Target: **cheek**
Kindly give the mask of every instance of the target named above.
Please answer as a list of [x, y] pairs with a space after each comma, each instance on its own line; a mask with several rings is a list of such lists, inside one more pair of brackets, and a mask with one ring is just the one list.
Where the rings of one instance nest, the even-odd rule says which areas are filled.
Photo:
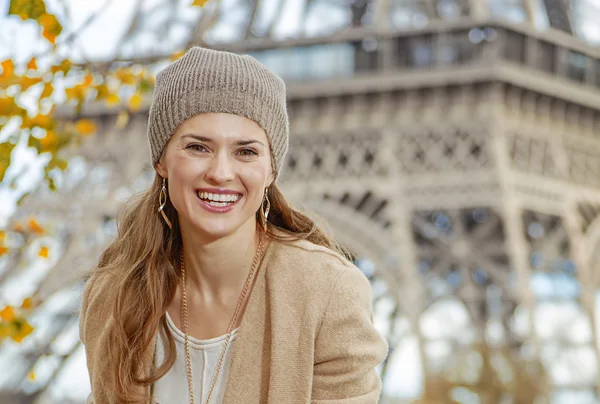
[[173, 176], [178, 182], [183, 183], [191, 181], [198, 173], [202, 169], [199, 165], [199, 160], [191, 158], [185, 155], [178, 155], [173, 157], [171, 161], [169, 162], [170, 164], [169, 176]]
[[247, 168], [249, 169], [245, 170], [242, 179], [245, 183], [247, 188], [250, 193], [263, 194], [269, 172], [269, 170], [261, 166], [257, 167]]
[[173, 197], [174, 201], [176, 202], [187, 192], [193, 187], [194, 183], [194, 172], [193, 168], [188, 165], [184, 164], [175, 164], [173, 169], [169, 171], [169, 191]]

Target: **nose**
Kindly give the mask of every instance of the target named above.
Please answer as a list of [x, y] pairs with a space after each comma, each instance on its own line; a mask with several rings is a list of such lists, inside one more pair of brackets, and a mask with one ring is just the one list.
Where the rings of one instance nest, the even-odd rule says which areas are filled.
[[229, 156], [225, 153], [216, 153], [210, 161], [208, 169], [206, 174], [207, 178], [214, 183], [225, 183], [234, 179], [234, 169], [233, 164], [230, 160]]

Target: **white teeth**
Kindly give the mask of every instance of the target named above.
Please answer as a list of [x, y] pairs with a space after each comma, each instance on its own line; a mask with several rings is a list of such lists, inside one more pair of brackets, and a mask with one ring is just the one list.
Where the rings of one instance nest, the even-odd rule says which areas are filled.
[[[224, 206], [230, 203], [235, 202], [239, 199], [239, 195], [233, 194], [216, 194], [204, 192], [201, 192], [197, 195], [202, 199], [208, 200], [212, 202], [217, 202], [224, 203], [223, 207]], [[218, 204], [214, 206], [219, 206]]]
[[209, 204], [216, 207], [222, 207], [227, 206], [230, 204], [226, 202], [218, 202], [210, 201]]

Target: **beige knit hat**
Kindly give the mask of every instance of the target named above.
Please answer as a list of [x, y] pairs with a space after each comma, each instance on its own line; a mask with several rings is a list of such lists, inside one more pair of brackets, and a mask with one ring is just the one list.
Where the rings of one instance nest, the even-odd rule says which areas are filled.
[[251, 56], [197, 47], [193, 47], [182, 57], [157, 74], [152, 104], [150, 108], [148, 124], [148, 133], [153, 165], [158, 162], [168, 141], [182, 122], [198, 114], [207, 112], [236, 114], [255, 120], [265, 131], [270, 143], [276, 176], [280, 173], [289, 142], [289, 124], [286, 106], [286, 93], [284, 81]]

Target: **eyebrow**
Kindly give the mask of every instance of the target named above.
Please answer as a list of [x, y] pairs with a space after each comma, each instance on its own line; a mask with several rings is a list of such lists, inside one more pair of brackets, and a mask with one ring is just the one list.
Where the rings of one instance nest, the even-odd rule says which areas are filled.
[[[186, 134], [182, 136], [182, 139], [187, 138], [191, 138], [196, 140], [199, 141], [207, 143], [211, 143], [215, 142], [211, 139], [207, 137], [194, 134]], [[252, 144], [256, 143], [265, 146], [264, 143], [261, 142], [257, 140], [251, 139], [247, 139], [249, 140], [240, 140], [235, 143], [238, 146], [243, 146]]]

